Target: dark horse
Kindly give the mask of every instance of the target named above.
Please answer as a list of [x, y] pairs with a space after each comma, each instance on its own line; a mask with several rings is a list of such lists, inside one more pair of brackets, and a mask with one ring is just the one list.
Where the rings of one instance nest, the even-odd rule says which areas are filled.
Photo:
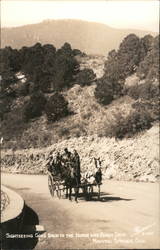
[[72, 165], [74, 164], [68, 163], [64, 166], [63, 165], [62, 176], [63, 181], [64, 179], [65, 185], [64, 183], [66, 190], [66, 198], [69, 198], [69, 200], [72, 200], [72, 188], [74, 189], [75, 197], [75, 201], [78, 202], [79, 186], [79, 176], [77, 175], [75, 166]]

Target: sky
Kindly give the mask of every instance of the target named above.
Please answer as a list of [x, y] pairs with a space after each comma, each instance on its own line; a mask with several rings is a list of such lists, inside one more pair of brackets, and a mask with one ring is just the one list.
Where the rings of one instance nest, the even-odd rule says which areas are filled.
[[102, 0], [93, 1], [91, 0], [87, 1], [81, 0], [72, 1], [62, 0], [56, 1], [52, 0], [48, 1], [28, 0], [30, 1], [20, 0], [16, 1], [12, 0], [1, 0], [1, 27], [11, 27], [20, 26], [28, 24], [37, 23], [47, 19], [77, 19], [102, 23], [115, 28], [132, 28], [145, 30], [158, 32], [159, 28], [159, 0], [143, 0], [145, 1], [136, 0], [132, 1], [128, 0], [121, 1], [109, 0], [104, 1]]

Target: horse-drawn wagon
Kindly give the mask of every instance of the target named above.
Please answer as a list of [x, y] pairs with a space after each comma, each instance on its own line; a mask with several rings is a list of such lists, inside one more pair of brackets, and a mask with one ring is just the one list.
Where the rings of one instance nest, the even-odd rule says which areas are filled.
[[[53, 175], [49, 173], [48, 176], [48, 185], [51, 196], [53, 197], [55, 196], [59, 198], [59, 199], [62, 198], [62, 195], [66, 197], [67, 198], [69, 197], [71, 201], [71, 194], [73, 193], [68, 194], [68, 188], [70, 188], [65, 185], [65, 181], [60, 179], [59, 177], [53, 176]], [[94, 181], [93, 183], [88, 183], [87, 181], [85, 182], [83, 184], [83, 182], [78, 185], [74, 185], [70, 187], [76, 189], [77, 189], [78, 193], [75, 192], [75, 199], [77, 202], [78, 195], [76, 198], [76, 193], [77, 195], [79, 194], [79, 190], [81, 189], [85, 199], [87, 200], [91, 200], [94, 193], [93, 192], [93, 188], [96, 187], [97, 187], [97, 196], [99, 200], [100, 198], [100, 187], [102, 184], [102, 182], [98, 182]]]
[[50, 193], [52, 197], [55, 196], [59, 198], [59, 199], [63, 197], [67, 198], [72, 199], [72, 189], [74, 189], [75, 202], [76, 201], [77, 202], [80, 191], [81, 189], [81, 196], [85, 196], [83, 197], [87, 200], [91, 200], [94, 193], [93, 191], [94, 187], [97, 187], [97, 196], [99, 200], [100, 198], [100, 188], [102, 184], [101, 162], [99, 158], [98, 159], [94, 158], [96, 167], [94, 173], [90, 172], [85, 172], [79, 176], [79, 171], [78, 173], [75, 171], [76, 167], [72, 161], [73, 164], [68, 163], [61, 165], [60, 163], [58, 173], [55, 171], [48, 171], [48, 185]]

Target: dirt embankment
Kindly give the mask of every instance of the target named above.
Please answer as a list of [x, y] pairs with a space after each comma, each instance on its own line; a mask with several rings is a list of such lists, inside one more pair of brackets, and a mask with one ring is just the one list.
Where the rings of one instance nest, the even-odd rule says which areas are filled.
[[123, 180], [146, 181], [155, 182], [159, 176], [159, 125], [154, 125], [151, 129], [136, 137], [131, 139], [125, 139], [121, 141], [116, 141], [115, 139], [93, 136], [68, 139], [46, 148], [40, 149], [18, 150], [15, 152], [10, 151], [2, 152], [2, 170], [4, 171], [34, 174], [41, 174], [46, 173], [46, 161], [50, 152], [56, 153], [58, 151], [62, 152], [66, 146], [72, 153], [73, 148], [77, 150], [81, 159], [81, 168], [84, 172], [87, 168], [92, 169], [94, 166], [94, 162], [93, 157], [100, 157], [103, 161], [103, 179], [110, 179]]

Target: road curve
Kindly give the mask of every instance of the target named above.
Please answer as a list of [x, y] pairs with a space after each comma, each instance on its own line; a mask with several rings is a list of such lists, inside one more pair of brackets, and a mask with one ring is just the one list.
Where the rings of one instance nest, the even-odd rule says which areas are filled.
[[[145, 248], [147, 249], [160, 248], [159, 235], [159, 183], [146, 183], [115, 181], [106, 181], [102, 186], [102, 193], [100, 202], [95, 196], [92, 201], [86, 201], [81, 197], [78, 204], [64, 199], [51, 198], [48, 189], [47, 176], [39, 175], [31, 175], [11, 174], [1, 173], [1, 180], [2, 184], [7, 186], [18, 192], [25, 199], [26, 203], [35, 213], [38, 219], [37, 223], [44, 226], [46, 232], [38, 237], [36, 242], [30, 249], [71, 249], [102, 249], [113, 248], [138, 249]], [[31, 220], [25, 224], [36, 224]]]

